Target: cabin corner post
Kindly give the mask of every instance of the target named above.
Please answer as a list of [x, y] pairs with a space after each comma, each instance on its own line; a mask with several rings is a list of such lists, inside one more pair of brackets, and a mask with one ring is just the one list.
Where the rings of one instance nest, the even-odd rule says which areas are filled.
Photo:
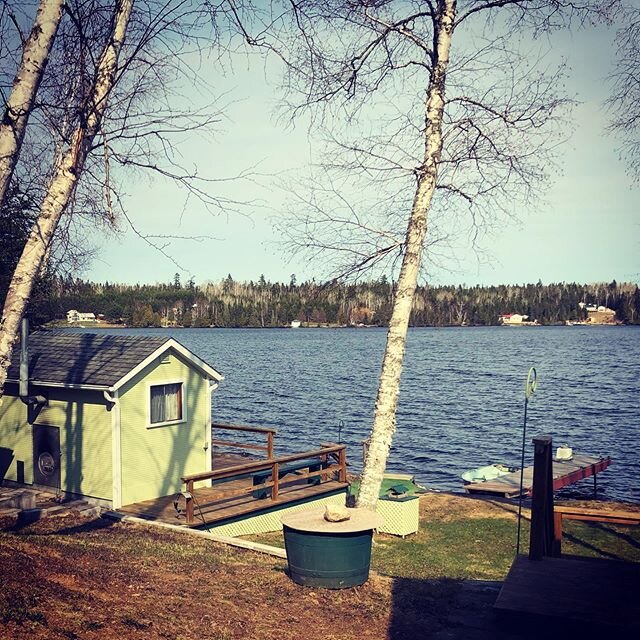
[[554, 552], [554, 522], [553, 499], [552, 460], [552, 438], [548, 435], [544, 435], [533, 438], [534, 450], [534, 469], [533, 476], [531, 522], [529, 560], [540, 560], [545, 556], [551, 556]]
[[206, 398], [207, 406], [205, 422], [205, 426], [204, 443], [203, 447], [205, 456], [205, 470], [210, 472], [213, 468], [213, 462], [214, 448], [213, 443], [212, 420], [213, 403], [212, 399], [213, 393], [218, 386], [217, 383], [213, 383], [209, 379], [206, 386]]
[[111, 442], [112, 448], [112, 509], [118, 509], [123, 506], [122, 483], [122, 461], [121, 438], [121, 411], [119, 393], [118, 391], [109, 392], [105, 391], [104, 394], [105, 399], [110, 406], [112, 434]]

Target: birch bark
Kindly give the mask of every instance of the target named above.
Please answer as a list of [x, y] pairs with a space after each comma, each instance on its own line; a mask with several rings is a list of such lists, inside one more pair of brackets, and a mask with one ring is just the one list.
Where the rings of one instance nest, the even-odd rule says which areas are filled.
[[64, 0], [41, 0], [30, 35], [23, 46], [22, 58], [13, 82], [11, 93], [7, 101], [0, 128], [0, 206], [2, 205], [18, 159], [27, 124], [35, 99], [61, 19]]
[[94, 138], [98, 132], [106, 109], [109, 94], [114, 84], [119, 54], [124, 40], [134, 0], [119, 0], [115, 7], [110, 37], [102, 52], [97, 65], [92, 87], [86, 107], [73, 134], [69, 147], [58, 155], [51, 180], [43, 200], [38, 217], [30, 233], [12, 278], [5, 301], [0, 329], [0, 399], [3, 393], [13, 345], [17, 336], [19, 325], [29, 299], [35, 281], [62, 214], [72, 198]]
[[358, 498], [358, 506], [374, 510], [376, 506], [393, 435], [396, 428], [396, 413], [408, 326], [419, 273], [424, 241], [426, 236], [428, 213], [436, 185], [438, 165], [442, 149], [442, 121], [444, 109], [445, 83], [456, 11], [456, 0], [442, 0], [434, 24], [436, 32], [434, 64], [427, 91], [425, 110], [425, 146], [422, 166], [418, 168], [416, 190], [405, 236], [404, 254], [391, 316], [376, 400], [373, 426]]

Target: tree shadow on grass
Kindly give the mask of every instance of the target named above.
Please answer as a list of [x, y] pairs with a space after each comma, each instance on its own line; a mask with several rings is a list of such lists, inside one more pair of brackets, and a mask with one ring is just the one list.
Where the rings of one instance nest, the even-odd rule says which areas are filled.
[[[598, 522], [594, 522], [590, 523], [592, 527], [601, 531], [609, 535], [614, 536], [625, 542], [630, 546], [640, 550], [640, 541], [632, 536], [617, 529], [610, 525]], [[638, 525], [633, 525], [637, 529]]]
[[[581, 548], [595, 553], [600, 557], [616, 560], [629, 560], [619, 554], [608, 551], [584, 539], [573, 533], [564, 531], [562, 537], [563, 543], [568, 541]], [[614, 536], [621, 539], [634, 548], [640, 548], [640, 543], [632, 537], [626, 534], [616, 531], [612, 527], [593, 522], [582, 523], [585, 527], [596, 529], [609, 536]]]

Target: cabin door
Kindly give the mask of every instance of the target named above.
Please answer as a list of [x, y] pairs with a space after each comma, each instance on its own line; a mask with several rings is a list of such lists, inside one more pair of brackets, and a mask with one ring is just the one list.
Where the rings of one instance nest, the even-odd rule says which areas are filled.
[[59, 428], [50, 426], [37, 425], [33, 425], [34, 483], [51, 487], [60, 488], [60, 461], [61, 457], [60, 444], [60, 433]]

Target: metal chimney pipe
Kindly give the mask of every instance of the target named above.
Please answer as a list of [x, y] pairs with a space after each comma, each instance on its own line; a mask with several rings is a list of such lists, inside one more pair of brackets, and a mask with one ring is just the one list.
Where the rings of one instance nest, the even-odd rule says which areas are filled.
[[29, 392], [29, 357], [28, 344], [29, 322], [27, 317], [23, 317], [21, 325], [21, 342], [20, 365], [19, 396], [23, 399], [28, 398]]

